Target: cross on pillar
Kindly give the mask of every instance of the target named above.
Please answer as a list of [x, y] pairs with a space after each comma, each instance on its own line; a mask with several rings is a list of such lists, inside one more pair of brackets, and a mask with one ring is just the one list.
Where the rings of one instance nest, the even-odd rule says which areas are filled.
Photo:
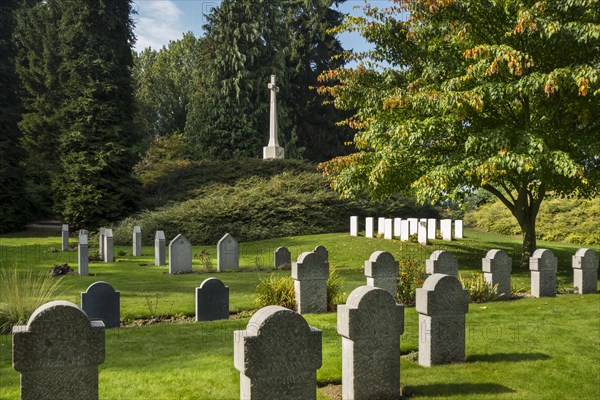
[[277, 101], [277, 93], [279, 92], [279, 88], [276, 84], [276, 76], [271, 74], [270, 81], [267, 86], [271, 93], [270, 98], [270, 111], [269, 142], [267, 147], [263, 147], [263, 159], [269, 159], [276, 158], [274, 159], [284, 158], [284, 149], [279, 146], [278, 139]]

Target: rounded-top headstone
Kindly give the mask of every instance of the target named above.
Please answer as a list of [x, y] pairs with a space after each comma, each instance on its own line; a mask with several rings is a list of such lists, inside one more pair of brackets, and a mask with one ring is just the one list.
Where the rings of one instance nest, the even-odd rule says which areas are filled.
[[374, 251], [365, 263], [365, 275], [372, 277], [393, 277], [398, 275], [399, 271], [399, 264], [389, 252], [381, 251]]
[[29, 319], [27, 324], [30, 332], [45, 332], [50, 336], [55, 333], [64, 331], [66, 324], [56, 324], [56, 320], [68, 321], [68, 325], [72, 327], [90, 327], [90, 321], [86, 313], [76, 305], [70, 302], [60, 300], [50, 302], [43, 305], [36, 309]]
[[442, 274], [433, 274], [426, 279], [422, 288], [417, 289], [416, 310], [418, 313], [426, 315], [443, 315], [466, 314], [468, 310], [469, 298], [468, 291], [463, 288], [461, 283], [455, 276]]
[[503, 250], [497, 249], [493, 249], [488, 251], [484, 260], [482, 267], [483, 272], [493, 273], [500, 272], [510, 272], [512, 269], [512, 258]]
[[451, 252], [444, 250], [437, 250], [433, 252], [428, 260], [426, 260], [426, 273], [430, 275], [435, 274], [443, 274], [456, 276], [458, 273], [458, 263], [456, 259]]
[[590, 249], [582, 248], [577, 250], [573, 259], [573, 268], [584, 269], [599, 269], [599, 261], [598, 256], [596, 252]]
[[327, 280], [329, 273], [328, 266], [324, 261], [321, 256], [314, 252], [304, 252], [298, 257], [297, 262], [292, 263], [292, 277], [296, 280]]
[[111, 295], [117, 292], [114, 289], [109, 283], [102, 281], [92, 283], [87, 289], [86, 292], [91, 295], [95, 296], [108, 294]]
[[320, 257], [321, 257], [324, 262], [327, 263], [328, 263], [328, 250], [323, 246], [320, 245], [316, 247], [315, 248], [313, 251], [315, 253]]
[[216, 278], [213, 277], [205, 279], [200, 285], [200, 288], [204, 289], [215, 290], [222, 289], [226, 287], [224, 283], [220, 280]]
[[530, 270], [538, 271], [545, 270], [557, 270], [557, 259], [554, 255], [551, 250], [545, 249], [537, 249], [535, 251], [530, 259]]

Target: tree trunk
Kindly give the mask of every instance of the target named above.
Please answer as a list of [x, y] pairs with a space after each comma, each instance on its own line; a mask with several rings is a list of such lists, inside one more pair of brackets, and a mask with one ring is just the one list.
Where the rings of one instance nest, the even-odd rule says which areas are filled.
[[536, 243], [536, 231], [535, 224], [537, 215], [537, 211], [534, 215], [525, 215], [523, 221], [519, 221], [522, 231], [523, 241], [523, 245], [521, 265], [522, 268], [528, 268], [529, 264], [529, 259], [533, 254], [537, 248]]

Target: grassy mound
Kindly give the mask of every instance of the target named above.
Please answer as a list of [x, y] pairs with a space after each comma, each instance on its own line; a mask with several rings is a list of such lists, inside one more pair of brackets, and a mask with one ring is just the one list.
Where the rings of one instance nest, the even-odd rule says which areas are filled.
[[[600, 245], [600, 197], [589, 200], [575, 199], [559, 199], [549, 198], [542, 203], [536, 225], [536, 235], [538, 239], [553, 241], [561, 241], [589, 245]], [[488, 231], [511, 235], [520, 234], [521, 230], [515, 219], [506, 207], [500, 201], [483, 205], [476, 210], [465, 214], [465, 223]]]

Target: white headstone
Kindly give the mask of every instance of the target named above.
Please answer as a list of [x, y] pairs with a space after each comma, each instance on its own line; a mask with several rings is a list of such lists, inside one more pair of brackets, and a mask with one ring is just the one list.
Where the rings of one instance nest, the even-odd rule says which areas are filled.
[[385, 231], [385, 218], [383, 217], [379, 217], [378, 219], [377, 230], [377, 234], [379, 235], [383, 235]]
[[227, 233], [220, 239], [217, 245], [217, 271], [221, 272], [224, 271], [235, 271], [239, 270], [239, 247], [237, 242], [233, 236]]
[[106, 228], [102, 227], [99, 230], [99, 254], [102, 260], [104, 261], [104, 242], [105, 232]]
[[373, 229], [374, 219], [371, 217], [367, 217], [365, 220], [365, 237], [368, 238], [373, 238]]
[[140, 226], [134, 226], [133, 230], [132, 239], [132, 255], [135, 256], [141, 256], [142, 254], [142, 245], [141, 230]]
[[350, 235], [353, 236], [358, 236], [358, 217], [356, 216], [351, 216], [350, 219]]
[[450, 219], [442, 219], [440, 222], [440, 229], [442, 237], [442, 240], [449, 241], [453, 240], [452, 239], [452, 220]]
[[455, 233], [454, 237], [457, 239], [462, 239], [463, 237], [463, 220], [456, 220], [454, 221], [455, 229]]
[[384, 230], [384, 237], [385, 239], [392, 240], [393, 238], [393, 220], [391, 219], [385, 219]]
[[69, 249], [69, 228], [68, 224], [62, 224], [62, 251], [68, 251]]
[[418, 222], [418, 243], [419, 243], [423, 245], [427, 245], [429, 244], [427, 234], [427, 219], [420, 219]]
[[418, 233], [418, 219], [416, 218], [408, 218], [409, 226], [409, 235], [413, 235]]
[[78, 248], [78, 272], [80, 276], [88, 276], [88, 265], [89, 261], [88, 254], [88, 239], [87, 230], [79, 233]]
[[188, 273], [192, 272], [192, 246], [188, 239], [180, 233], [169, 244], [169, 274], [184, 273]]
[[428, 219], [427, 222], [428, 223], [427, 228], [427, 235], [428, 239], [436, 239], [437, 220], [435, 219]]
[[393, 236], [396, 237], [400, 237], [401, 235], [401, 218], [394, 218], [394, 223]]
[[403, 241], [408, 241], [409, 239], [409, 221], [405, 219], [404, 218], [401, 222], [400, 228], [401, 230], [400, 240]]
[[155, 266], [166, 266], [166, 243], [164, 231], [156, 231], [155, 236]]
[[590, 249], [582, 248], [577, 250], [575, 254], [572, 258], [572, 266], [574, 274], [574, 286], [575, 292], [580, 294], [595, 293], [597, 292], [597, 286], [599, 262], [597, 253]]
[[284, 159], [284, 148], [279, 146], [278, 139], [278, 125], [277, 104], [277, 100], [276, 96], [279, 91], [279, 87], [276, 86], [276, 75], [271, 75], [268, 87], [270, 91], [270, 114], [269, 137], [269, 142], [267, 147], [263, 147], [263, 159]]
[[104, 252], [104, 262], [111, 263], [114, 261], [114, 242], [113, 233], [112, 229], [107, 228], [105, 229], [104, 240], [104, 244], [103, 248]]

